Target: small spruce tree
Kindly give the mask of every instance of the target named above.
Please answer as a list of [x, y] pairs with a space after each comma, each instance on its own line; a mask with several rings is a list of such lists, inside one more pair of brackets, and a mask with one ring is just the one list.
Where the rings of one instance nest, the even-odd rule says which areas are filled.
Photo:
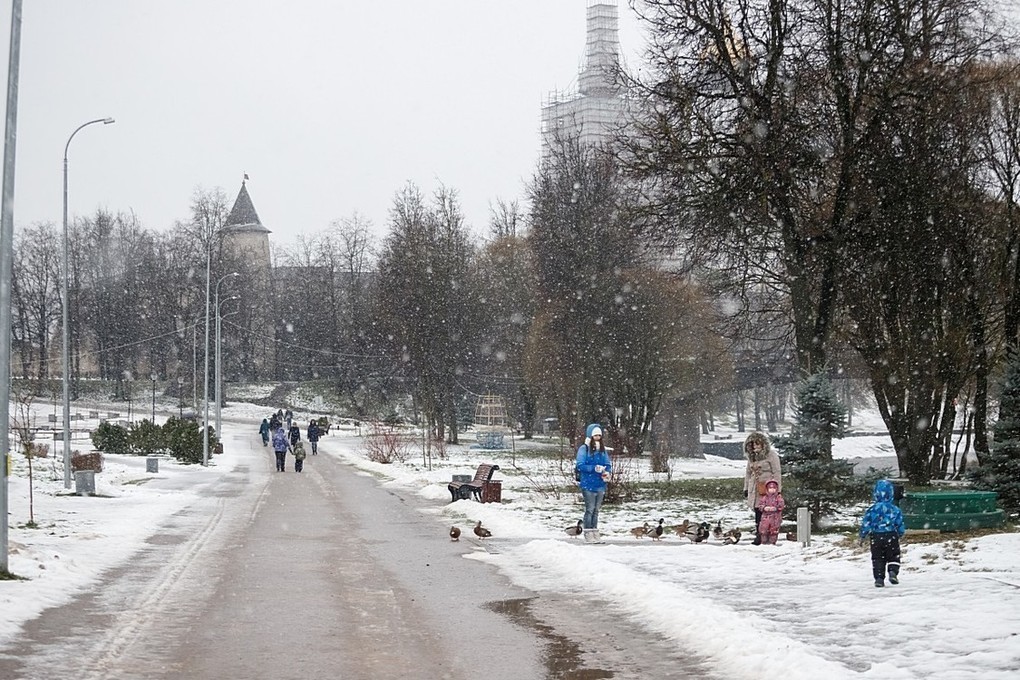
[[999, 407], [999, 416], [993, 428], [993, 441], [990, 452], [984, 457], [979, 468], [970, 473], [974, 488], [996, 491], [1001, 505], [1008, 510], [1020, 510], [1020, 352], [1015, 348], [1009, 348]]
[[852, 504], [866, 497], [869, 480], [855, 477], [853, 473], [853, 463], [832, 459], [832, 440], [842, 438], [845, 433], [847, 410], [840, 402], [832, 385], [825, 374], [816, 374], [808, 378], [797, 390], [794, 422], [790, 436], [776, 438], [775, 445], [782, 458], [785, 476], [795, 482], [784, 489], [787, 509], [792, 510], [799, 506], [806, 506], [811, 510], [813, 527], [818, 528], [823, 517], [830, 514], [837, 507]]

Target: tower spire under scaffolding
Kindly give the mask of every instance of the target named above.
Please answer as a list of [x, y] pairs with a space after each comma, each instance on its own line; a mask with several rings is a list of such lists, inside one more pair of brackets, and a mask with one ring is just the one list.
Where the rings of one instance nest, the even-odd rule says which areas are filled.
[[620, 61], [620, 49], [618, 33], [618, 8], [616, 0], [588, 0], [586, 11], [586, 39], [584, 59], [579, 73], [577, 90], [568, 92], [552, 91], [541, 108], [543, 156], [547, 156], [556, 137], [576, 137], [584, 144], [600, 144], [606, 142], [623, 121], [624, 105], [616, 79]]

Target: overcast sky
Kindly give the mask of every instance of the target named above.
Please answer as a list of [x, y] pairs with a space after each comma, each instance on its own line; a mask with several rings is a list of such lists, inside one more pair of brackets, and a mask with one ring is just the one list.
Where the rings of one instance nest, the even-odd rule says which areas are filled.
[[[441, 183], [458, 190], [469, 222], [478, 233], [486, 230], [490, 200], [520, 198], [539, 154], [540, 105], [551, 91], [573, 87], [584, 52], [586, 0], [174, 0], [168, 3], [133, 0], [27, 0], [23, 15], [14, 221], [17, 226], [62, 220], [62, 156], [67, 138], [83, 121], [110, 116], [116, 124], [91, 126], [76, 134], [69, 151], [70, 215], [93, 213], [98, 207], [135, 212], [145, 227], [162, 230], [187, 217], [194, 189], [222, 187], [233, 202], [245, 172], [251, 197], [275, 244], [288, 244], [298, 235], [319, 232], [333, 220], [359, 212], [373, 221], [376, 233], [384, 233], [394, 193], [410, 180], [429, 193]], [[619, 1], [625, 60], [634, 62], [640, 46], [639, 30], [624, 0]], [[10, 2], [3, 2], [1, 30], [3, 75], [9, 53]]]

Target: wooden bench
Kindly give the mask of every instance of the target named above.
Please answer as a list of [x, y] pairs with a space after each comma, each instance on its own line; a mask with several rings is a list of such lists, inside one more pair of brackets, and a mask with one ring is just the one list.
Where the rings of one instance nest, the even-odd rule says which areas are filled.
[[472, 480], [466, 482], [456, 481], [449, 483], [448, 488], [451, 493], [452, 501], [463, 499], [469, 499], [473, 496], [476, 500], [481, 501], [481, 494], [483, 486], [486, 482], [490, 481], [494, 472], [500, 469], [498, 465], [492, 464], [480, 464]]

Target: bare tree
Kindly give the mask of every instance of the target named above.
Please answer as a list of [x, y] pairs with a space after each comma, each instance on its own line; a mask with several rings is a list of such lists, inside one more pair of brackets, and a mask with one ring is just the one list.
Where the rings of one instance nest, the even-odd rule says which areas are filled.
[[[480, 322], [484, 329], [481, 334], [475, 363], [478, 368], [472, 382], [480, 392], [497, 394], [503, 397], [511, 414], [521, 423], [525, 439], [531, 437], [537, 412], [536, 390], [525, 380], [524, 360], [527, 337], [538, 305], [536, 282], [532, 255], [523, 236], [503, 236], [494, 239], [484, 246], [475, 263], [479, 302], [488, 312]], [[502, 228], [493, 224], [493, 233], [504, 233]]]
[[854, 321], [853, 341], [867, 365], [876, 399], [896, 448], [901, 472], [918, 484], [943, 475], [950, 455], [946, 443], [957, 416], [953, 405], [972, 375], [986, 386], [993, 311], [1001, 308], [995, 286], [1001, 275], [988, 265], [987, 252], [995, 250], [1001, 232], [978, 181], [982, 171], [981, 130], [988, 126], [984, 102], [991, 79], [981, 65], [998, 56], [1001, 41], [972, 27], [980, 16], [981, 2], [943, 0], [906, 8], [895, 16], [878, 18], [862, 11], [853, 17], [855, 25], [883, 32], [882, 58], [895, 57], [889, 66], [871, 59], [870, 68], [884, 73], [883, 89], [872, 94], [875, 124], [862, 147], [858, 179], [849, 195], [857, 217], [846, 225], [843, 241], [843, 280], [849, 317]]
[[18, 346], [22, 353], [23, 372], [27, 377], [29, 364], [35, 363], [34, 376], [47, 379], [51, 373], [51, 362], [57, 355], [53, 353], [54, 347], [60, 348], [57, 342], [51, 343], [51, 338], [59, 338], [61, 309], [59, 252], [54, 246], [58, 241], [56, 232], [52, 225], [36, 225], [20, 232], [16, 243], [17, 256], [13, 276], [16, 280], [14, 285], [12, 299], [17, 311], [14, 315], [16, 322], [15, 337], [20, 336], [23, 340]]
[[565, 432], [597, 418], [609, 422], [613, 419], [609, 380], [605, 380], [606, 354], [613, 354], [613, 340], [603, 325], [619, 308], [616, 299], [620, 292], [616, 274], [637, 267], [645, 254], [627, 213], [631, 197], [620, 177], [614, 158], [602, 148], [587, 145], [572, 136], [555, 142], [548, 157], [539, 167], [528, 189], [531, 206], [528, 240], [541, 302], [533, 332], [531, 360], [546, 365], [543, 355], [557, 357], [556, 371], [538, 384], [555, 408]]
[[418, 406], [440, 439], [449, 426], [449, 441], [456, 443], [456, 420], [455, 391], [459, 390], [456, 379], [472, 347], [471, 308], [477, 304], [471, 295], [475, 288], [468, 280], [473, 249], [469, 242], [455, 192], [440, 188], [430, 205], [415, 185], [408, 184], [395, 198], [390, 219], [390, 231], [383, 248], [379, 274], [381, 309], [385, 310], [387, 325], [391, 330], [395, 351], [402, 359]]
[[970, 373], [983, 364], [988, 328], [987, 271], [974, 259], [991, 243], [982, 229], [984, 209], [974, 183], [978, 162], [973, 131], [982, 127], [973, 102], [982, 100], [976, 68], [1006, 50], [982, 0], [936, 0], [879, 7], [868, 0], [768, 0], [671, 2], [648, 0], [639, 3], [653, 37], [649, 53], [650, 75], [634, 83], [634, 90], [648, 98], [622, 156], [632, 176], [643, 182], [647, 229], [691, 264], [722, 270], [732, 290], [776, 290], [789, 299], [789, 321], [801, 371], [806, 375], [828, 369], [830, 343], [842, 309], [854, 325], [845, 331], [863, 356], [904, 471], [914, 481], [925, 483], [931, 475], [931, 452], [941, 429], [950, 425], [949, 406]]
[[503, 199], [496, 199], [495, 205], [490, 203], [490, 220], [489, 225], [491, 238], [496, 241], [508, 238], [515, 238], [523, 235], [523, 227], [524, 215], [517, 200], [507, 201]]
[[853, 146], [837, 151], [831, 141], [820, 138], [813, 113], [819, 109], [817, 83], [823, 79], [824, 64], [817, 64], [818, 44], [806, 36], [806, 12], [789, 0], [753, 0], [731, 3], [720, 0], [695, 0], [677, 3], [664, 0], [633, 2], [648, 29], [647, 76], [629, 81], [634, 98], [647, 103], [638, 110], [620, 156], [629, 176], [639, 182], [644, 195], [640, 206], [644, 230], [691, 270], [706, 266], [723, 273], [736, 301], [777, 291], [789, 299], [787, 323], [802, 371], [809, 373], [825, 365], [825, 354], [838, 300], [836, 239], [847, 216], [844, 203], [831, 199], [841, 191], [840, 164], [855, 152]]
[[11, 396], [14, 400], [14, 415], [11, 421], [12, 430], [16, 435], [23, 454], [28, 464], [29, 482], [29, 521], [27, 525], [32, 528], [36, 526], [34, 518], [34, 471], [33, 462], [35, 458], [47, 455], [45, 445], [38, 445], [34, 443], [35, 424], [32, 409], [34, 398], [34, 393], [23, 384], [12, 384]]
[[355, 214], [332, 223], [328, 233], [329, 243], [328, 255], [333, 282], [330, 303], [335, 352], [338, 365], [336, 378], [339, 391], [359, 413], [364, 413], [367, 388], [380, 367], [376, 347], [378, 339], [373, 319], [374, 276], [373, 269], [376, 261], [375, 244], [371, 234], [371, 222], [361, 215]]

